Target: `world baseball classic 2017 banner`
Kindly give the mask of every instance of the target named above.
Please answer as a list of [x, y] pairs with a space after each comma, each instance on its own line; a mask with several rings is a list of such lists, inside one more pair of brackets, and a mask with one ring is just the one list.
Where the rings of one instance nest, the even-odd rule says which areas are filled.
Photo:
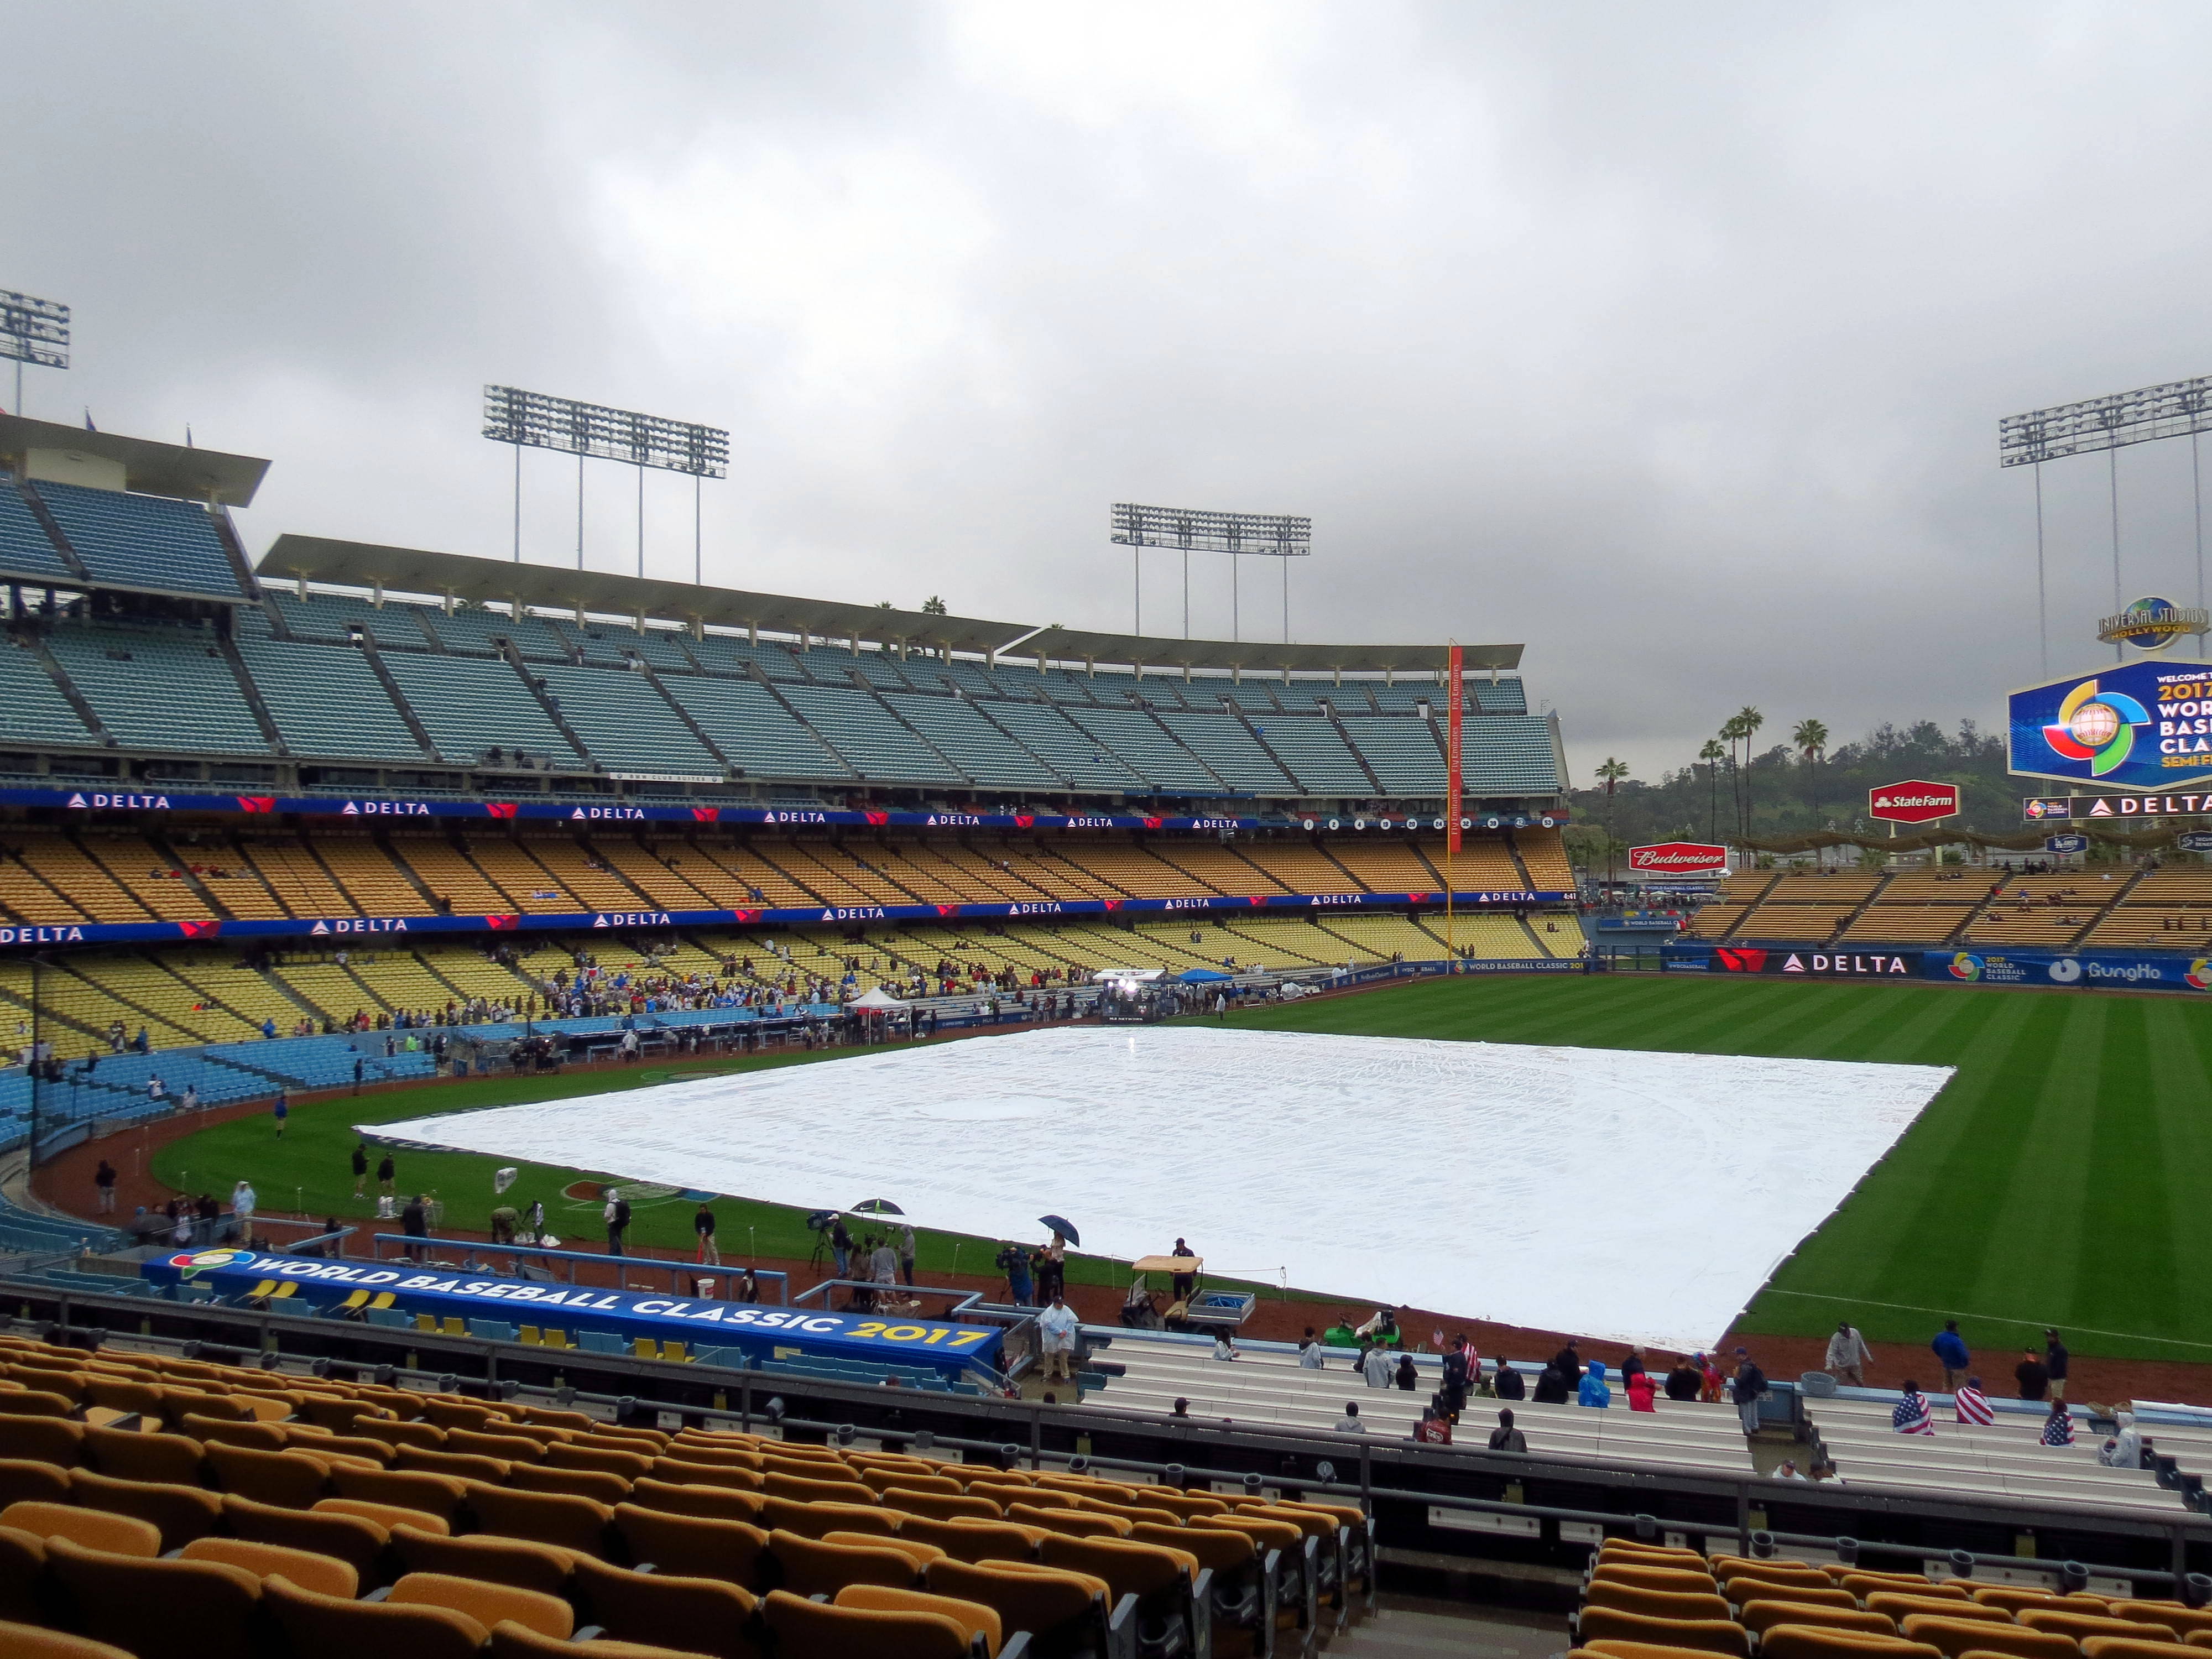
[[530, 1283], [448, 1270], [426, 1272], [411, 1264], [335, 1261], [221, 1248], [184, 1251], [142, 1262], [141, 1277], [157, 1284], [196, 1283], [231, 1296], [265, 1281], [295, 1280], [299, 1301], [313, 1308], [343, 1300], [356, 1291], [390, 1295], [402, 1311], [611, 1332], [627, 1339], [640, 1336], [683, 1341], [696, 1348], [733, 1347], [763, 1358], [800, 1354], [933, 1367], [956, 1377], [971, 1364], [994, 1367], [1003, 1337], [998, 1328], [932, 1320], [882, 1321], [820, 1310], [556, 1284]]
[[1923, 980], [1951, 984], [2062, 988], [2163, 990], [2197, 994], [2212, 991], [2212, 956], [2110, 951], [1918, 950], [1900, 951], [1670, 945], [1662, 950], [1662, 966], [1667, 971], [1720, 973], [1829, 979]]
[[2160, 957], [2124, 952], [2004, 951], [1962, 950], [1924, 952], [1925, 976], [1959, 983], [2114, 989], [2158, 989], [2201, 993], [2212, 991], [2212, 957], [2179, 954]]
[[[350, 916], [313, 918], [211, 919], [140, 923], [0, 925], [0, 947], [33, 949], [51, 945], [328, 936], [349, 939], [394, 934], [599, 930], [770, 925], [813, 926], [898, 921], [1013, 920], [1040, 916], [1282, 911], [1443, 905], [1443, 893], [1402, 892], [1002, 902], [963, 903], [823, 906], [728, 909], [443, 916]], [[1463, 890], [1453, 896], [1455, 907], [1479, 908], [1562, 903], [1572, 896], [1563, 890]]]
[[2008, 699], [2009, 766], [2014, 774], [2134, 790], [2170, 792], [2212, 783], [2212, 664], [2139, 661], [2118, 665], [2011, 693]]

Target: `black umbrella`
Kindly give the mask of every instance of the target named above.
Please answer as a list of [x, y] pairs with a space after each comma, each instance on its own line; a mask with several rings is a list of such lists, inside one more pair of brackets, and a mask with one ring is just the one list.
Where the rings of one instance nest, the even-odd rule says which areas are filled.
[[902, 1217], [905, 1213], [899, 1206], [885, 1199], [877, 1198], [864, 1200], [846, 1212], [850, 1214], [872, 1218], [881, 1218], [891, 1217]]
[[1069, 1243], [1079, 1248], [1081, 1241], [1078, 1231], [1073, 1224], [1059, 1215], [1048, 1214], [1038, 1218], [1039, 1224], [1062, 1236]]

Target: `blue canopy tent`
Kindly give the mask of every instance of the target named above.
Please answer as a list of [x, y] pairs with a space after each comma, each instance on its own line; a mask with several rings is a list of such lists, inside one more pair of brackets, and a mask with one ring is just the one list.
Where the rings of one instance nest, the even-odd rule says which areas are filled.
[[1192, 968], [1176, 976], [1179, 983], [1197, 984], [1231, 981], [1234, 976], [1229, 973], [1205, 968]]

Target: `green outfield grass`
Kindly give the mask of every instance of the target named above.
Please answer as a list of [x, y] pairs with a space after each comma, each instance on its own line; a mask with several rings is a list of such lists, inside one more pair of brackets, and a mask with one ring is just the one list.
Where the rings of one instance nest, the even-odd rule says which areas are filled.
[[[1385, 994], [1272, 1009], [1249, 1017], [1252, 1024], [1288, 1030], [1954, 1066], [1959, 1073], [1847, 1204], [1780, 1269], [1741, 1327], [1774, 1334], [1821, 1335], [1845, 1315], [1876, 1340], [1925, 1341], [1953, 1316], [1976, 1351], [2000, 1358], [2057, 1324], [2077, 1353], [2212, 1362], [2212, 1002], [2175, 996], [1657, 975], [1563, 975], [1428, 981]], [[1729, 1216], [1684, 1214], [1656, 1190], [1645, 1215], [1653, 1249], [1729, 1249]], [[1759, 1103], [1747, 1103], [1743, 1133], [1758, 1133]]]
[[[1878, 1340], [1925, 1341], [1946, 1316], [1958, 1316], [1972, 1345], [1996, 1357], [2057, 1323], [2077, 1353], [2212, 1362], [2212, 1277], [2188, 1266], [2212, 1262], [2212, 1002], [2168, 996], [1720, 978], [1579, 975], [1440, 980], [1240, 1015], [1237, 1023], [1257, 1028], [1955, 1066], [1959, 1074], [1845, 1206], [1785, 1265], [1746, 1317], [1747, 1330], [1816, 1336], [1846, 1315]], [[222, 1195], [241, 1173], [254, 1180], [265, 1207], [293, 1208], [295, 1187], [313, 1212], [358, 1221], [374, 1208], [350, 1200], [349, 1125], [665, 1081], [669, 1069], [650, 1069], [523, 1082], [495, 1079], [321, 1104], [296, 1112], [281, 1146], [264, 1116], [216, 1127], [173, 1143], [153, 1161], [162, 1181]], [[399, 1153], [402, 1190], [437, 1190], [452, 1224], [481, 1231], [489, 1223], [491, 1159], [469, 1154]], [[724, 1199], [716, 1203], [725, 1255], [737, 1260], [751, 1243], [763, 1255], [805, 1256], [813, 1243], [797, 1210]], [[1653, 1249], [1712, 1251], [1733, 1248], [1729, 1214], [1686, 1214], [1655, 1190], [1644, 1216]], [[555, 1230], [591, 1249], [604, 1243], [596, 1206], [566, 1208], [558, 1192], [586, 1172], [526, 1165], [513, 1197], [544, 1196]], [[920, 1258], [923, 1271], [961, 1271], [988, 1272], [994, 1244], [925, 1232]], [[637, 1243], [689, 1248], [690, 1205], [673, 1201], [638, 1211], [630, 1237]], [[1121, 1283], [1113, 1263], [1079, 1258], [1069, 1264], [1073, 1282]], [[807, 1061], [797, 1057], [684, 1066], [694, 1073]], [[1747, 1103], [1744, 1133], [1758, 1133], [1759, 1103]]]

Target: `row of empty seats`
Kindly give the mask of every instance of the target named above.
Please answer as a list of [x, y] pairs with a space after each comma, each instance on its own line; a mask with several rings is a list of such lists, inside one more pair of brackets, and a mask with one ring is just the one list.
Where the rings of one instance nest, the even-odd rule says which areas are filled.
[[1725, 1655], [1747, 1659], [2180, 1659], [2190, 1649], [2212, 1646], [2212, 1612], [2168, 1601], [2107, 1597], [2021, 1585], [1987, 1585], [1845, 1564], [1713, 1554], [1608, 1538], [1594, 1555], [1572, 1621], [1577, 1652], [1620, 1659], [1656, 1659], [1668, 1654]]
[[358, 1653], [475, 1656], [511, 1621], [551, 1648], [581, 1632], [681, 1652], [749, 1659], [769, 1646], [787, 1656], [994, 1656], [1018, 1644], [1034, 1656], [1105, 1654], [1134, 1640], [1152, 1651], [1191, 1651], [1208, 1623], [1217, 1655], [1253, 1654], [1279, 1628], [1293, 1639], [1354, 1607], [1369, 1589], [1372, 1550], [1365, 1516], [1354, 1506], [1249, 1498], [726, 1431], [615, 1425], [585, 1413], [104, 1349], [93, 1353], [0, 1338], [0, 1620], [72, 1628], [144, 1659], [237, 1655], [273, 1639], [286, 1654], [343, 1659]]
[[[1210, 1346], [1181, 1339], [1120, 1332], [1098, 1355], [1124, 1370], [1085, 1402], [1097, 1408], [1166, 1412], [1182, 1399], [1194, 1419], [1276, 1423], [1310, 1431], [1332, 1429], [1354, 1403], [1364, 1433], [1406, 1440], [1442, 1382], [1437, 1356], [1413, 1355], [1419, 1380], [1413, 1389], [1367, 1388], [1358, 1368], [1356, 1349], [1328, 1349], [1322, 1370], [1303, 1368], [1293, 1354], [1252, 1347], [1231, 1362], [1214, 1359]], [[1474, 1398], [1463, 1414], [1458, 1437], [1479, 1446], [1485, 1443], [1500, 1405], [1509, 1405], [1534, 1454], [1748, 1474], [1753, 1468], [1733, 1407], [1661, 1400], [1651, 1413], [1628, 1411], [1625, 1394], [1616, 1389], [1614, 1406], [1603, 1409]]]
[[2212, 872], [2192, 870], [2122, 871], [2082, 870], [2024, 875], [1972, 869], [1823, 874], [1758, 872], [1729, 877], [1717, 899], [1699, 910], [1684, 933], [1687, 938], [1715, 942], [1863, 945], [1966, 945], [1978, 949], [2124, 947], [2212, 950]]
[[[266, 599], [291, 638], [342, 645], [355, 629], [368, 631], [381, 647], [496, 656], [510, 641], [525, 661], [623, 669], [641, 657], [655, 670], [684, 673], [746, 674], [757, 665], [767, 680], [792, 684], [850, 684], [856, 672], [872, 686], [1033, 702], [1043, 698], [1075, 706], [1128, 707], [1133, 695], [1154, 706], [1212, 708], [1224, 696], [1258, 711], [1311, 711], [1324, 698], [1343, 714], [1413, 713], [1425, 704], [1443, 714], [1444, 693], [1437, 684], [1390, 684], [1357, 678], [1339, 683], [1255, 678], [1239, 682], [1200, 674], [1189, 681], [1155, 672], [1142, 678], [1111, 667], [1085, 675], [1008, 659], [991, 663], [916, 653], [903, 657], [872, 647], [752, 642], [721, 632], [696, 638], [680, 629], [650, 624], [641, 630], [526, 611], [518, 621], [504, 608], [460, 607], [449, 615], [437, 607], [395, 601], [380, 605], [341, 592], [316, 592], [305, 600], [284, 588], [270, 588]], [[1517, 675], [1466, 682], [1469, 714], [1526, 714], [1528, 700]]]
[[[132, 750], [318, 760], [612, 771], [711, 781], [736, 776], [902, 787], [1214, 797], [1239, 794], [1310, 799], [1434, 798], [1443, 791], [1442, 739], [1420, 708], [1321, 692], [1201, 695], [1098, 696], [1090, 677], [937, 664], [912, 672], [876, 653], [865, 668], [838, 653], [698, 642], [675, 634], [626, 647], [619, 666], [552, 619], [316, 599], [240, 607], [234, 639], [204, 625], [60, 620], [16, 642], [7, 660], [26, 694], [0, 712], [0, 737], [43, 746], [82, 746], [101, 738]], [[1550, 723], [1498, 696], [1468, 726], [1466, 790], [1478, 799], [1556, 795], [1564, 787]]]
[[0, 830], [0, 921], [33, 923], [507, 914], [1086, 899], [1442, 892], [1447, 866], [1459, 891], [1573, 890], [1557, 830], [1469, 837], [1454, 860], [1437, 841], [1394, 835], [1316, 840], [1297, 835], [1225, 842], [1197, 837], [1136, 840], [1108, 832], [931, 839], [890, 832], [787, 836], [693, 834], [405, 829], [383, 832], [319, 827], [305, 832], [194, 830], [161, 839], [121, 830], [72, 832], [22, 827]]
[[50, 481], [34, 483], [0, 474], [0, 579], [71, 586], [88, 581], [182, 597], [238, 600], [243, 590], [216, 520], [208, 510], [186, 501]]

